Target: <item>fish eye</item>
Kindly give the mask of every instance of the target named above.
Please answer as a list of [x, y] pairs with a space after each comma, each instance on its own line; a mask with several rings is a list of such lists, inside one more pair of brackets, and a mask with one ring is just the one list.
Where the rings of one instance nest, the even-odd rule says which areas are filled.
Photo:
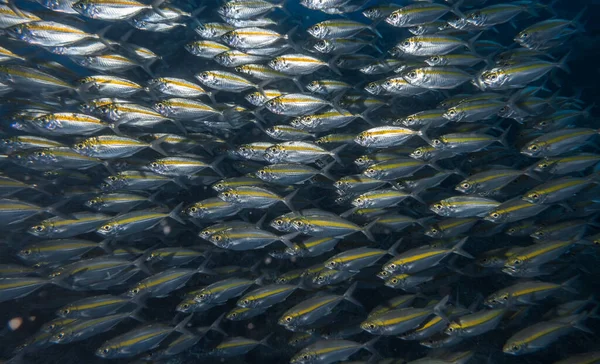
[[288, 316], [283, 319], [287, 322], [291, 322], [292, 321], [292, 317], [290, 316]]
[[158, 163], [154, 162], [152, 164], [151, 162], [151, 167], [156, 168], [158, 167]]
[[323, 276], [319, 276], [318, 279], [319, 281], [323, 281], [324, 279], [324, 277]]
[[398, 283], [398, 279], [395, 278], [390, 281], [394, 284]]
[[440, 204], [435, 204], [433, 205], [434, 209], [439, 210], [440, 210], [444, 207]]
[[526, 38], [530, 35], [527, 33], [522, 33], [521, 36], [521, 38]]
[[106, 348], [101, 351], [106, 354], [109, 353], [110, 349]]
[[23, 255], [28, 255], [32, 254], [32, 251], [29, 249], [25, 250], [24, 250], [20, 253]]
[[409, 46], [410, 44], [410, 42], [408, 41], [404, 41], [403, 44], [405, 46]]
[[519, 265], [523, 263], [522, 260], [518, 259], [516, 259], [515, 261], [514, 259], [514, 264], [517, 265]]
[[412, 71], [414, 72], [410, 72], [408, 76], [411, 78], [416, 78], [417, 75], [416, 72]]
[[371, 168], [367, 169], [366, 172], [370, 174], [374, 174], [375, 173], [375, 169]]
[[374, 329], [377, 327], [373, 324], [369, 324], [368, 327], [370, 329]]
[[82, 143], [78, 143], [80, 144], [76, 144], [75, 148], [78, 149], [84, 149], [85, 145]]
[[420, 149], [416, 149], [413, 153], [418, 156], [422, 155], [422, 151]]
[[222, 238], [220, 235], [216, 235], [212, 238], [216, 241], [220, 241]]
[[60, 339], [61, 339], [66, 335], [62, 332], [61, 331], [58, 335], [57, 333], [57, 337]]
[[135, 288], [130, 291], [134, 294], [138, 294], [140, 290], [138, 289], [140, 288]]
[[461, 186], [466, 189], [467, 188], [471, 187], [470, 186], [470, 184], [465, 182], [464, 184], [463, 182]]
[[259, 170], [257, 173], [260, 175], [264, 175], [266, 172], [263, 170]]
[[198, 211], [199, 210], [195, 207], [192, 207], [188, 210], [193, 213], [194, 213]]
[[102, 225], [102, 230], [107, 231], [111, 230], [111, 226], [109, 225], [104, 225], [103, 227]]
[[396, 269], [397, 265], [393, 263], [389, 265], [389, 268], [392, 269]]
[[456, 111], [455, 110], [452, 110], [448, 111], [448, 113], [450, 116], [454, 116], [456, 113]]
[[535, 200], [539, 199], [540, 195], [539, 197], [539, 194], [535, 193], [533, 194], [532, 195], [531, 193], [530, 198]]
[[242, 302], [245, 304], [249, 304], [251, 302], [247, 299], [246, 299]]
[[436, 228], [432, 228], [431, 227], [430, 232], [435, 234], [439, 232], [438, 231]]
[[499, 213], [495, 212], [493, 213], [491, 213], [490, 216], [495, 219], [499, 217], [500, 216]]
[[186, 309], [190, 307], [190, 305], [186, 303], [187, 304], [183, 304], [182, 307], [182, 308]]
[[109, 176], [108, 179], [112, 181], [116, 181], [117, 179], [117, 177], [115, 176]]
[[309, 358], [309, 356], [308, 355], [304, 355], [301, 357], [305, 360], [308, 360]]
[[296, 225], [301, 226], [305, 225], [304, 224], [302, 221], [298, 221], [297, 220]]
[[492, 80], [496, 80], [497, 79], [497, 75], [496, 74], [492, 74], [488, 77]]
[[519, 350], [519, 346], [515, 345], [514, 345], [511, 347], [512, 351], [517, 351]]
[[439, 57], [435, 56], [434, 58], [433, 56], [431, 60], [434, 62], [438, 62], [439, 61]]
[[199, 298], [204, 298], [207, 296], [203, 293], [199, 295]]
[[44, 227], [40, 225], [36, 226], [35, 225], [34, 230], [40, 232], [44, 230]]
[[432, 143], [435, 145], [440, 145], [441, 143], [442, 142], [438, 139], [434, 139], [433, 141], [432, 139]]
[[508, 300], [509, 296], [510, 295], [506, 294], [502, 296], [501, 299], [504, 300]]
[[360, 198], [358, 198], [354, 201], [358, 204], [362, 204], [363, 202], [364, 201]]
[[538, 146], [535, 144], [534, 144], [530, 146], [529, 149], [529, 150], [533, 151], [537, 151], [538, 150]]
[[70, 313], [70, 310], [69, 309], [65, 309], [60, 312], [64, 315], [66, 315]]
[[454, 330], [454, 328], [450, 326], [450, 328], [449, 326], [447, 330], [450, 332], [453, 332]]

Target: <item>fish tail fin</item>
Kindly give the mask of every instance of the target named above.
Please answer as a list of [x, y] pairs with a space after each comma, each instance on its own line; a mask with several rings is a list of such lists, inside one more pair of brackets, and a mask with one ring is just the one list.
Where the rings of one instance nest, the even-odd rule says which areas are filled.
[[261, 345], [269, 348], [273, 348], [272, 347], [268, 342], [268, 341], [274, 333], [268, 333], [264, 338], [259, 341], [258, 345]]
[[291, 202], [291, 201], [296, 195], [299, 191], [299, 189], [297, 189], [285, 196], [285, 198], [281, 201], [291, 210], [289, 211], [295, 212], [297, 211]]
[[210, 262], [210, 254], [207, 256], [206, 256], [204, 260], [196, 270], [196, 273], [200, 273], [210, 275], [217, 275], [217, 273], [210, 269], [208, 266]]
[[337, 178], [334, 176], [330, 174], [330, 171], [333, 166], [338, 162], [334, 160], [326, 165], [321, 169], [319, 173], [325, 177], [332, 181], [337, 181]]
[[294, 245], [292, 241], [290, 240], [292, 239], [301, 233], [297, 232], [292, 232], [279, 237], [279, 240], [283, 242], [287, 247], [292, 248], [293, 248]]
[[447, 307], [448, 302], [450, 297], [451, 296], [447, 295], [435, 305], [432, 312], [447, 322], [451, 322], [450, 321], [445, 312]]
[[375, 219], [366, 225], [360, 230], [369, 240], [374, 242], [375, 240], [374, 236], [372, 234], [371, 230], [376, 223], [377, 223], [378, 219]]
[[566, 291], [572, 293], [578, 293], [578, 291], [573, 287], [574, 283], [578, 280], [580, 276], [578, 275], [575, 276], [567, 280], [560, 285], [560, 289], [561, 288]]
[[566, 55], [562, 57], [558, 63], [556, 65], [557, 67], [570, 74], [572, 72], [567, 64], [568, 59], [570, 56], [572, 51], [569, 51]]
[[133, 319], [141, 323], [147, 322], [146, 321], [146, 320], [138, 314], [142, 311], [142, 309], [145, 307], [137, 306], [133, 311], [129, 313], [128, 317]]
[[398, 253], [398, 248], [401, 244], [403, 240], [403, 238], [399, 238], [387, 251], [387, 255], [388, 254], [392, 256], [396, 256]]
[[154, 11], [162, 17], [164, 18], [168, 18], [166, 14], [159, 8], [165, 1], [166, 0], [154, 0], [151, 4], [152, 10]]
[[111, 238], [107, 238], [98, 243], [99, 248], [100, 248], [106, 252], [106, 253], [111, 254], [113, 253], [113, 251], [110, 247], [110, 246], [113, 241]]
[[452, 6], [450, 11], [456, 15], [461, 18], [465, 18], [465, 15], [459, 9], [459, 7], [463, 5], [464, 0], [459, 0]]
[[358, 207], [353, 207], [349, 209], [340, 214], [340, 217], [344, 218], [348, 218], [346, 217], [350, 216], [358, 210], [361, 209]]
[[358, 115], [360, 118], [369, 124], [374, 127], [377, 126], [375, 122], [368, 116], [368, 110], [365, 111]]
[[474, 259], [474, 257], [470, 254], [464, 250], [462, 248], [468, 239], [468, 237], [466, 237], [462, 239], [452, 248], [452, 253], [454, 253], [465, 257], [470, 259]]
[[332, 150], [330, 152], [331, 157], [334, 158], [335, 161], [342, 166], [344, 166], [344, 165], [339, 155], [339, 152], [344, 149], [347, 145], [348, 144], [344, 144], [340, 146], [335, 148]]
[[543, 177], [542, 179], [534, 170], [537, 164], [538, 163], [535, 163], [530, 166], [527, 167], [522, 170], [522, 174], [527, 176], [538, 181], [543, 181]]
[[304, 88], [302, 84], [300, 83], [300, 79], [301, 75], [297, 75], [299, 76], [292, 77], [290, 78], [299, 90], [300, 92], [304, 92]]
[[357, 306], [362, 308], [363, 306], [361, 303], [354, 298], [352, 296], [358, 284], [358, 282], [354, 282], [346, 291], [343, 295], [343, 299], [348, 301], [352, 303]]
[[374, 348], [375, 343], [377, 343], [380, 338], [381, 340], [381, 336], [376, 336], [376, 337], [363, 344], [362, 348], [363, 347], [366, 350], [370, 352], [374, 355], [378, 357], [382, 357], [381, 356], [378, 351]]
[[155, 140], [150, 143], [150, 148], [163, 155], [166, 156], [168, 155], [163, 149], [160, 145], [161, 144], [168, 138], [168, 135], [165, 135]]
[[207, 332], [211, 330], [216, 331], [224, 335], [224, 336], [228, 336], [228, 335], [220, 326], [221, 323], [226, 314], [227, 313], [222, 313], [209, 327], [207, 331]]
[[595, 334], [592, 330], [585, 326], [583, 322], [589, 318], [595, 315], [598, 309], [597, 305], [592, 311], [584, 312], [574, 315], [556, 319], [556, 321], [561, 322], [568, 324], [575, 329], [591, 334]]
[[190, 322], [193, 317], [194, 314], [192, 313], [186, 317], [173, 328], [173, 331], [175, 331], [179, 332], [183, 334], [187, 334], [191, 333], [186, 329], [187, 324]]
[[77, 218], [71, 214], [59, 212], [57, 208], [61, 207], [69, 202], [69, 201], [70, 200], [66, 199], [58, 202], [47, 207], [44, 211], [64, 219], [67, 220], [77, 220]]
[[591, 110], [595, 107], [595, 103], [592, 104], [584, 109], [581, 113], [582, 113], [583, 118], [588, 119], [590, 118], [591, 114]]
[[141, 256], [133, 261], [132, 264], [143, 272], [150, 276], [152, 273], [148, 267], [145, 263], [148, 257], [154, 249], [154, 246], [145, 251]]
[[335, 73], [340, 76], [342, 76], [342, 74], [338, 67], [337, 67], [336, 63], [340, 57], [342, 55], [337, 55], [333, 57], [327, 62], [329, 68]]
[[179, 214], [181, 211], [184, 203], [182, 202], [181, 202], [170, 212], [168, 216], [174, 220], [178, 222], [183, 225], [185, 225], [185, 221], [179, 216]]
[[375, 21], [374, 23], [368, 26], [368, 29], [372, 32], [379, 38], [383, 39], [383, 37], [381, 33], [376, 29], [377, 25], [381, 22], [379, 21]]
[[583, 16], [587, 11], [588, 10], [587, 6], [580, 11], [570, 23], [579, 31], [581, 32], [585, 32], [584, 24], [581, 21], [581, 20]]
[[502, 134], [501, 134], [498, 140], [504, 147], [509, 148], [510, 148], [510, 144], [508, 142], [507, 138], [512, 126], [511, 124]]
[[431, 221], [435, 219], [436, 218], [432, 216], [429, 216], [425, 217], [415, 220], [416, 223], [424, 228], [428, 226]]
[[224, 178], [226, 177], [222, 171], [216, 166], [219, 164], [227, 157], [226, 155], [222, 155], [215, 158], [215, 160], [209, 164], [209, 168], [219, 175], [220, 177]]
[[475, 43], [478, 39], [483, 33], [483, 32], [484, 31], [480, 32], [468, 40], [467, 45], [467, 47], [472, 53], [477, 55], [477, 53], [475, 47]]

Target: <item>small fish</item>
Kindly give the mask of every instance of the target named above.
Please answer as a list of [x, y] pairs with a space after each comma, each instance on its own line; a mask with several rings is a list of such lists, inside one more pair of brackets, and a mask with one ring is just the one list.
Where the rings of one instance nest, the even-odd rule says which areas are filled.
[[96, 350], [96, 355], [102, 358], [118, 358], [131, 357], [150, 350], [157, 346], [171, 334], [175, 332], [187, 333], [185, 327], [192, 318], [191, 314], [174, 327], [161, 324], [150, 324], [142, 326], [107, 341], [101, 347]]

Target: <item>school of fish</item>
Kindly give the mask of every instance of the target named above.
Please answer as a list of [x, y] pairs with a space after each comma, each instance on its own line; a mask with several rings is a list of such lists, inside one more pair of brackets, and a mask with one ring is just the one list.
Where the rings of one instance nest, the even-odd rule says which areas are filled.
[[293, 0], [155, 1], [149, 4], [135, 0], [0, 0], [0, 169], [0, 318], [2, 322], [0, 357], [3, 363], [252, 363], [328, 364], [337, 362], [439, 364], [486, 363], [600, 363], [597, 292], [600, 197], [598, 130], [592, 126], [593, 107], [563, 87], [571, 72], [571, 43], [585, 32], [586, 8], [570, 18], [554, 10], [558, 2], [473, 0], [379, 2], [362, 0]]

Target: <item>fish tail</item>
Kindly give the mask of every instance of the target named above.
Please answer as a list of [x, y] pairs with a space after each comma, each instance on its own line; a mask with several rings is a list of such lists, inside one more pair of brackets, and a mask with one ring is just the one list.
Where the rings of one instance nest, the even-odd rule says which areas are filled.
[[452, 248], [452, 253], [454, 253], [465, 257], [470, 259], [474, 259], [474, 257], [470, 254], [464, 250], [462, 248], [468, 239], [468, 237], [466, 237], [462, 239]]
[[579, 276], [580, 275], [577, 275], [573, 277], [564, 282], [559, 287], [566, 291], [572, 293], [578, 293], [576, 289], [573, 287], [574, 283], [578, 280]]
[[181, 211], [184, 203], [182, 202], [181, 202], [170, 212], [168, 216], [181, 224], [185, 225], [185, 221], [179, 216], [179, 214]]
[[150, 143], [150, 148], [165, 156], [169, 155], [164, 151], [160, 145], [161, 144], [168, 138], [168, 135], [166, 135], [162, 137], [155, 140]]
[[355, 299], [352, 296], [358, 284], [358, 282], [354, 282], [347, 290], [343, 295], [343, 299], [348, 301], [359, 307], [363, 308], [363, 305]]

